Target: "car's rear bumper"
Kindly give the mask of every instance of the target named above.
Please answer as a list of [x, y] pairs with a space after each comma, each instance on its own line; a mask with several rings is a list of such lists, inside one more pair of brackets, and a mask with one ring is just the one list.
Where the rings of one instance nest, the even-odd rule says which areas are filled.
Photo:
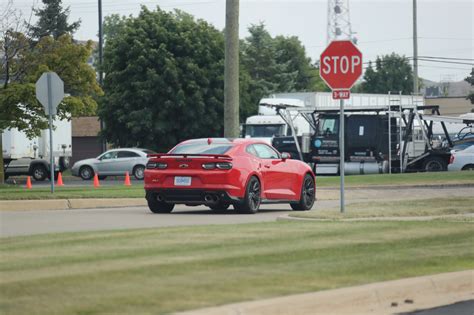
[[216, 204], [220, 202], [234, 203], [240, 201], [240, 198], [234, 197], [227, 192], [223, 190], [195, 189], [186, 189], [178, 188], [180, 189], [166, 188], [157, 188], [153, 189], [146, 189], [146, 198], [154, 198], [169, 203], [179, 204], [198, 205], [202, 204], [209, 205]]

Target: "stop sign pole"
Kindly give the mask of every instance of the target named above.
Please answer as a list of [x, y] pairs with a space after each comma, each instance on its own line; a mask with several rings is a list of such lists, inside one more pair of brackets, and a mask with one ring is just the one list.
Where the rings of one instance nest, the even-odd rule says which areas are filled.
[[337, 40], [331, 42], [321, 55], [320, 60], [320, 76], [332, 90], [333, 99], [339, 99], [340, 107], [339, 132], [339, 140], [340, 162], [339, 170], [340, 176], [340, 209], [341, 213], [345, 213], [345, 197], [344, 193], [345, 171], [345, 128], [344, 99], [350, 99], [350, 89], [362, 73], [362, 54], [352, 42], [348, 40]]
[[44, 72], [41, 76], [36, 83], [36, 96], [39, 102], [43, 105], [45, 112], [48, 116], [49, 124], [50, 146], [50, 173], [51, 193], [54, 193], [54, 175], [55, 167], [53, 153], [53, 129], [52, 118], [57, 112], [57, 107], [64, 97], [64, 84], [57, 74], [53, 72]]

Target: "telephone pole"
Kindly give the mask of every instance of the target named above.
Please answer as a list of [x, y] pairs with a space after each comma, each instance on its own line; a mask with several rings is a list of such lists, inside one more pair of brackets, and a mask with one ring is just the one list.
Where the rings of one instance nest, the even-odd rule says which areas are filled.
[[239, 0], [226, 0], [226, 16], [225, 39], [225, 71], [224, 94], [224, 137], [233, 138], [237, 138], [239, 135]]
[[416, 0], [413, 0], [413, 45], [414, 55], [413, 59], [414, 65], [414, 72], [413, 93], [414, 95], [418, 95], [419, 91], [418, 82], [418, 57], [417, 36], [417, 5]]
[[[98, 33], [99, 39], [99, 71], [98, 75], [99, 83], [100, 87], [103, 88], [103, 33], [102, 4], [102, 0], [98, 0], [98, 21], [99, 35]], [[107, 146], [106, 141], [105, 139], [101, 139], [101, 151], [104, 152], [107, 150]], [[99, 119], [100, 127], [100, 128], [101, 133], [104, 129], [104, 123], [102, 119]]]

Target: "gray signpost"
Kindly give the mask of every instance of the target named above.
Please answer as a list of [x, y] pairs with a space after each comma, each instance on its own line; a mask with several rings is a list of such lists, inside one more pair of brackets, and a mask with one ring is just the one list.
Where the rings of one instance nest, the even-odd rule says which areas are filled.
[[64, 83], [56, 73], [52, 72], [43, 73], [36, 83], [36, 96], [38, 100], [45, 108], [45, 112], [48, 116], [49, 123], [50, 145], [50, 171], [51, 193], [55, 192], [54, 191], [54, 173], [55, 169], [53, 153], [53, 128], [52, 117], [57, 114], [57, 107], [64, 97]]

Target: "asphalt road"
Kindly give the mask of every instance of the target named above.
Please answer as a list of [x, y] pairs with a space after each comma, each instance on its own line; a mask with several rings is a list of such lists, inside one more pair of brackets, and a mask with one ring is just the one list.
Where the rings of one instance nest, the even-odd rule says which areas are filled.
[[[253, 215], [238, 214], [231, 208], [223, 213], [215, 213], [205, 206], [192, 207], [177, 205], [171, 214], [152, 214], [147, 207], [109, 208], [105, 209], [70, 210], [20, 211], [0, 211], [0, 237], [66, 232], [89, 231], [123, 229], [143, 228], [219, 224], [231, 224], [265, 222], [275, 221], [277, 217], [292, 211], [289, 205], [262, 205], [260, 211]], [[314, 210], [319, 206], [337, 205], [338, 201], [320, 201], [315, 204]]]
[[468, 301], [460, 302], [445, 306], [429, 309], [421, 310], [413, 312], [405, 313], [399, 315], [474, 315], [474, 300], [470, 300]]

